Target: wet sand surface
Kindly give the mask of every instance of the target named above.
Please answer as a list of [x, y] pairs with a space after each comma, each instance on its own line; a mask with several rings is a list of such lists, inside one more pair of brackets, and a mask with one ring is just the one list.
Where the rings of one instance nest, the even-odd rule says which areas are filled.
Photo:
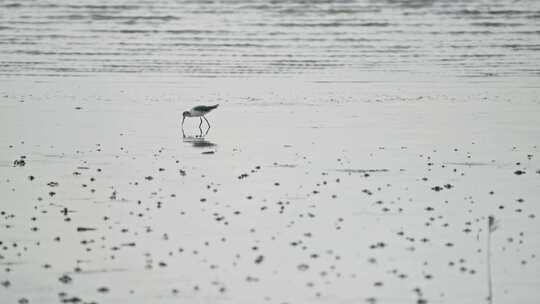
[[[488, 303], [491, 289], [493, 303], [537, 303], [540, 298], [540, 222], [540, 88], [539, 83], [540, 7], [537, 1], [316, 1], [201, 1], [37, 1], [0, 2], [0, 303]], [[221, 104], [208, 118], [212, 127], [199, 130], [199, 119], [188, 118], [182, 132], [181, 113], [197, 104]]]
[[[274, 88], [258, 88], [247, 81], [182, 88], [171, 84], [112, 83], [87, 80], [33, 83], [32, 95], [17, 81], [2, 91], [2, 113], [1, 162], [2, 223], [1, 230], [2, 297], [8, 303], [27, 300], [31, 303], [85, 302], [176, 303], [347, 303], [351, 302], [386, 303], [481, 303], [487, 298], [487, 255], [488, 216], [494, 216], [498, 226], [491, 239], [493, 291], [497, 302], [535, 303], [538, 298], [538, 277], [540, 166], [538, 155], [540, 109], [537, 97], [529, 97], [526, 89], [516, 90], [523, 99], [489, 95], [465, 86], [454, 96], [438, 93], [420, 95], [406, 86], [380, 95], [382, 88], [371, 85], [298, 85], [296, 92], [280, 92]], [[186, 120], [184, 138], [180, 128], [180, 113], [195, 101], [202, 103], [220, 102], [220, 108], [208, 116], [213, 127], [200, 139], [197, 119]], [[229, 87], [230, 91], [207, 89]]]

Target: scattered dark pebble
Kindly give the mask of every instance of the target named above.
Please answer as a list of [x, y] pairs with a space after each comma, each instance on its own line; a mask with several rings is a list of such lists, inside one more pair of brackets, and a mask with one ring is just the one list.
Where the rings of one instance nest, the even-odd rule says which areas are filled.
[[24, 158], [26, 157], [22, 156], [21, 157], [20, 159], [14, 161], [13, 164], [14, 167], [24, 167], [26, 164], [26, 162]]
[[264, 256], [262, 255], [258, 255], [260, 256], [257, 256], [254, 262], [257, 264], [261, 264], [263, 262], [264, 258]]
[[60, 301], [63, 303], [81, 303], [82, 301], [83, 300], [77, 297], [71, 297], [69, 298], [64, 298]]
[[95, 231], [96, 229], [97, 228], [87, 227], [77, 227], [77, 232]]
[[105, 293], [109, 292], [109, 288], [107, 287], [101, 287], [96, 290], [100, 293]]
[[66, 274], [65, 274], [63, 275], [59, 278], [60, 283], [61, 282], [62, 283], [67, 284], [72, 282], [72, 278]]

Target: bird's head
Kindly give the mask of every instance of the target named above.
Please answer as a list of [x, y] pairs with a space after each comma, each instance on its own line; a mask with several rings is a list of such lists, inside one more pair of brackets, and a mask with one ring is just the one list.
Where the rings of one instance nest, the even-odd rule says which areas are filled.
[[190, 117], [191, 115], [192, 114], [188, 111], [184, 111], [182, 114], [183, 117], [182, 122], [182, 126], [184, 122], [184, 121], [186, 117]]

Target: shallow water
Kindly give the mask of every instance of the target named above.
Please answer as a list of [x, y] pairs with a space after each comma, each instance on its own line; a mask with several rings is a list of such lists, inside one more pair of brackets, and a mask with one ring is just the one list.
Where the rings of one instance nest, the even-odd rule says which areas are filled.
[[540, 2], [533, 0], [509, 1], [432, 1], [424, 0], [402, 1], [119, 1], [3, 1], [0, 5], [0, 76], [28, 75], [77, 76], [132, 73], [148, 76], [179, 75], [197, 77], [233, 77], [315, 75], [316, 80], [392, 81], [395, 77], [425, 79], [453, 77], [493, 78], [506, 77], [525, 79], [539, 76], [538, 63], [540, 59]]

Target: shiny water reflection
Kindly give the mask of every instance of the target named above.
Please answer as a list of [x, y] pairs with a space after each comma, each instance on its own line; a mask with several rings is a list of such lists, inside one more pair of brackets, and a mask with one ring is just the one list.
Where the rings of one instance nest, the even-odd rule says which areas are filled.
[[147, 75], [164, 74], [197, 77], [251, 77], [263, 75], [313, 75], [325, 79], [341, 79], [346, 75], [357, 76], [359, 72], [406, 73], [414, 75], [466, 77], [537, 77], [540, 58], [540, 0], [453, 1], [421, 0], [353, 1], [190, 1], [186, 0], [172, 1], [113, 0], [109, 1], [36, 0], [32, 1], [12, 1], [0, 3], [0, 76], [30, 75], [61, 76], [80, 76], [123, 73]]
[[182, 139], [184, 143], [187, 143], [192, 145], [192, 147], [197, 148], [210, 148], [215, 147], [218, 145], [204, 138], [207, 136], [210, 129], [211, 128], [207, 128], [203, 133], [203, 129], [199, 129], [199, 134], [195, 135], [186, 135], [186, 134], [183, 128], [182, 129]]

